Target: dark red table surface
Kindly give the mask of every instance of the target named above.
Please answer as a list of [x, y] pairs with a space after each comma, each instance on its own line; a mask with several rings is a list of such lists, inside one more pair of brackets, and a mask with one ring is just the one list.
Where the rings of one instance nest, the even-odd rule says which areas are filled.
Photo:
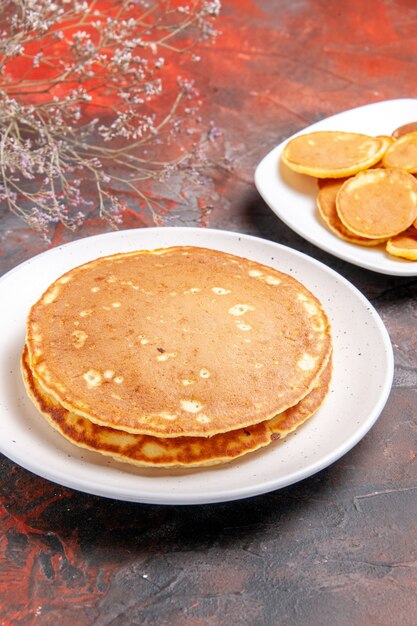
[[[221, 228], [260, 236], [298, 249], [338, 270], [371, 300], [387, 326], [394, 348], [396, 365], [393, 389], [381, 417], [371, 431], [350, 453], [317, 475], [280, 491], [238, 502], [191, 507], [132, 504], [95, 497], [52, 484], [1, 457], [0, 551], [0, 625], [164, 625], [338, 625], [412, 625], [417, 623], [417, 388], [417, 279], [379, 275], [343, 262], [311, 245], [290, 230], [269, 210], [254, 188], [253, 175], [256, 164], [269, 150], [299, 129], [330, 115], [366, 103], [401, 97], [417, 97], [417, 4], [412, 0], [338, 1], [312, 0], [226, 0], [217, 25], [222, 32], [215, 45], [204, 50], [200, 64], [190, 67], [200, 88], [205, 119], [212, 119], [223, 134], [223, 151], [233, 159], [233, 169], [214, 164], [211, 183], [200, 189], [183, 180], [184, 206], [172, 213], [169, 224]], [[1, 212], [0, 269], [3, 273], [46, 248], [42, 240], [16, 218]], [[56, 228], [51, 246], [108, 230], [101, 222], [92, 218], [75, 234]], [[129, 213], [122, 228], [152, 226]]]

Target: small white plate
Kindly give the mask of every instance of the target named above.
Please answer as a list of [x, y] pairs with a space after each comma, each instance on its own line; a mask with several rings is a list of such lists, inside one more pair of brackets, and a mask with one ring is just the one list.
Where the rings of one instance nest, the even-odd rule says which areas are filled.
[[[334, 462], [354, 446], [369, 430], [383, 409], [391, 388], [393, 373], [392, 347], [385, 327], [373, 307], [357, 289], [331, 269], [306, 255], [272, 242], [231, 232], [189, 228], [150, 228], [123, 231], [86, 238], [57, 248], [30, 259], [7, 274], [0, 280], [0, 326], [2, 330], [0, 338], [0, 451], [15, 462], [38, 475], [65, 486], [89, 493], [129, 501], [164, 504], [195, 504], [234, 500], [278, 489], [305, 478]], [[99, 454], [83, 450], [68, 442], [48, 425], [26, 396], [20, 373], [19, 360], [25, 336], [25, 320], [30, 306], [57, 277], [71, 268], [100, 256], [137, 249], [149, 249], [175, 245], [193, 245], [217, 249], [252, 259], [293, 275], [319, 298], [327, 311], [333, 328], [334, 350], [334, 370], [330, 392], [318, 413], [293, 435], [228, 465], [194, 470], [161, 470], [143, 469], [119, 463]]]
[[383, 246], [368, 248], [351, 244], [337, 237], [320, 220], [316, 207], [317, 184], [314, 178], [294, 172], [279, 161], [282, 151], [287, 142], [295, 136], [315, 131], [336, 130], [362, 133], [372, 135], [384, 134], [389, 135], [400, 126], [413, 121], [417, 121], [417, 99], [399, 99], [370, 104], [340, 113], [309, 126], [280, 144], [264, 157], [255, 170], [255, 184], [260, 194], [275, 214], [295, 232], [318, 247], [348, 262], [379, 273], [402, 276], [417, 276], [417, 262], [398, 259], [387, 254]]

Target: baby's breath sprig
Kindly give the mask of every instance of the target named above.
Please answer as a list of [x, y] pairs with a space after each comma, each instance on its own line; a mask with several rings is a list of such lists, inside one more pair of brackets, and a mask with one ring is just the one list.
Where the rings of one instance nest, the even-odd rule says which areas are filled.
[[[178, 55], [188, 55], [192, 61], [200, 60], [195, 47], [200, 40], [213, 40], [217, 34], [213, 25], [220, 9], [220, 0], [194, 0], [186, 4], [168, 0], [4, 0], [0, 4], [0, 202], [47, 238], [51, 224], [59, 222], [72, 230], [82, 224], [86, 211], [98, 206], [99, 215], [115, 228], [121, 223], [125, 206], [121, 198], [123, 190], [133, 193], [151, 214], [155, 223], [160, 223], [157, 202], [149, 191], [149, 182], [162, 182], [174, 171], [179, 171], [197, 155], [200, 164], [202, 133], [197, 91], [190, 79], [176, 75]], [[208, 142], [212, 141], [212, 128], [205, 135]], [[166, 157], [161, 161], [162, 146]]]

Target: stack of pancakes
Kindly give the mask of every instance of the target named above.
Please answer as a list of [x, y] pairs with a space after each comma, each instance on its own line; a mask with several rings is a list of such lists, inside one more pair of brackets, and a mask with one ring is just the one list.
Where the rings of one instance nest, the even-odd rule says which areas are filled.
[[412, 124], [397, 129], [392, 136], [380, 136], [374, 137], [362, 134], [337, 131], [320, 131], [298, 135], [287, 143], [281, 155], [282, 160], [291, 170], [317, 178], [319, 190], [316, 200], [318, 211], [324, 223], [338, 237], [350, 243], [368, 247], [383, 245], [389, 254], [404, 259], [417, 260], [417, 132], [409, 132], [416, 127]]
[[218, 251], [193, 247], [174, 247], [150, 251], [140, 251], [103, 257], [71, 270], [53, 283], [31, 309], [28, 317], [26, 343], [22, 357], [22, 371], [28, 394], [49, 423], [74, 444], [140, 466], [199, 466], [226, 462], [262, 447], [294, 430], [317, 410], [328, 392], [331, 374], [331, 337], [328, 319], [319, 301], [298, 281], [286, 274], [255, 262]]

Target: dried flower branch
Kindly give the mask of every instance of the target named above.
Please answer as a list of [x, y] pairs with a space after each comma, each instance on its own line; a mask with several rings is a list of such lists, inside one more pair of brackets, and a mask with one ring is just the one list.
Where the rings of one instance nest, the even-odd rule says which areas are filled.
[[[158, 222], [158, 204], [147, 190], [149, 181], [162, 181], [200, 150], [201, 131], [196, 89], [189, 80], [175, 75], [175, 57], [188, 54], [194, 60], [199, 60], [193, 49], [198, 40], [211, 40], [217, 35], [212, 25], [220, 10], [220, 1], [194, 0], [186, 5], [166, 0], [143, 1], [139, 0], [3, 0], [0, 8], [0, 201], [34, 228], [47, 235], [51, 223], [60, 222], [72, 230], [81, 224], [87, 207], [98, 205], [100, 216], [115, 227], [121, 222], [124, 205], [117, 193], [123, 189], [133, 191]], [[159, 160], [162, 144], [166, 160]], [[212, 140], [213, 129], [209, 129], [207, 137]]]

